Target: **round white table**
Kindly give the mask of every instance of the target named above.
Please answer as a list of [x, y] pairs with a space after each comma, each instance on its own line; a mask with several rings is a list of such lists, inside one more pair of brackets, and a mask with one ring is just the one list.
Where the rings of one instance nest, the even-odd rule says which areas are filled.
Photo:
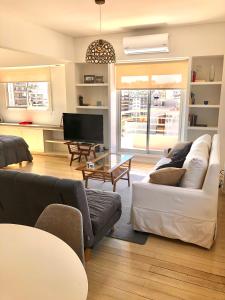
[[0, 224], [0, 298], [10, 300], [83, 300], [87, 298], [88, 284], [86, 273], [84, 268], [78, 257], [75, 253], [68, 245], [58, 238], [53, 235], [41, 230], [34, 228], [20, 225], [6, 224]]

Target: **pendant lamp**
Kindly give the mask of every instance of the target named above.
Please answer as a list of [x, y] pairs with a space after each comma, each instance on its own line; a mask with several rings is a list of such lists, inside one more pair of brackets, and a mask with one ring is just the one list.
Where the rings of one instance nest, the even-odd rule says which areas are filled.
[[[116, 59], [115, 55], [115, 51], [112, 45], [107, 41], [102, 39], [97, 39], [99, 40], [94, 40], [88, 47], [86, 53], [86, 61], [87, 63], [98, 64], [106, 64], [115, 63]], [[101, 15], [101, 5], [105, 4], [105, 0], [95, 0], [95, 2], [100, 8], [100, 35], [101, 33], [101, 22], [102, 24]]]

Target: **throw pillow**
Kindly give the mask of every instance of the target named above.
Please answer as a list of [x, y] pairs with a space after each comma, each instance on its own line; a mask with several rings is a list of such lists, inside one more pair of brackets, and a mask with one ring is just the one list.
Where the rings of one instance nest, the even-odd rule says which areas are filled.
[[167, 164], [171, 162], [171, 159], [170, 158], [162, 157], [156, 164], [154, 167], [154, 171], [155, 170], [161, 166]]
[[207, 170], [208, 164], [207, 160], [199, 158], [192, 158], [184, 165], [187, 165], [187, 171], [181, 181], [180, 186], [185, 188], [200, 189], [202, 188], [203, 183]]
[[199, 189], [203, 187], [202, 186], [207, 170], [208, 166], [209, 153], [208, 144], [203, 141], [192, 146], [190, 151], [185, 160], [183, 167], [187, 170], [183, 178], [182, 177], [181, 185], [182, 187]]
[[184, 159], [176, 160], [171, 160], [171, 162], [161, 165], [160, 166], [155, 169], [157, 170], [162, 169], [170, 167], [178, 168], [182, 168], [183, 166], [183, 164], [185, 160], [185, 157]]
[[180, 142], [176, 143], [174, 147], [170, 148], [170, 150], [169, 150], [167, 155], [165, 156], [168, 158], [172, 158], [172, 157], [176, 151], [177, 152], [179, 150], [183, 149], [188, 143], [189, 145], [189, 142]]
[[177, 186], [179, 183], [186, 170], [182, 168], [165, 168], [156, 171], [150, 174], [150, 178], [149, 182], [151, 183], [164, 185]]
[[183, 148], [176, 151], [174, 151], [174, 153], [172, 157], [171, 158], [172, 162], [173, 160], [175, 161], [183, 159], [185, 159], [191, 148], [192, 144], [192, 142], [190, 142], [186, 144]]

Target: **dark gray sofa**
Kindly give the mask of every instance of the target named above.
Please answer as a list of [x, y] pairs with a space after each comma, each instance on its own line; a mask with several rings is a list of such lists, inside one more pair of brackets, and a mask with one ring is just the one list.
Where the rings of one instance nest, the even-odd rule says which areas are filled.
[[121, 202], [120, 195], [115, 193], [88, 189], [85, 190], [82, 182], [78, 181], [34, 174], [17, 172], [17, 171], [0, 170], [0, 223], [10, 223], [34, 226], [38, 218], [46, 206], [53, 203], [58, 203], [72, 206], [80, 210], [83, 217], [84, 239], [85, 248], [93, 247], [102, 237], [108, 233], [113, 226], [119, 219], [121, 215]]

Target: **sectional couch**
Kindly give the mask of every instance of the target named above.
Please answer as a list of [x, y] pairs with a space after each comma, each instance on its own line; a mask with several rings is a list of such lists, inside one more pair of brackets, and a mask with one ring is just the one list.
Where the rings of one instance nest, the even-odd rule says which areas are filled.
[[85, 248], [91, 248], [108, 233], [119, 219], [121, 215], [121, 199], [119, 194], [110, 192], [105, 192], [89, 189], [84, 189], [83, 183], [80, 181], [65, 179], [61, 179], [49, 176], [43, 176], [35, 174], [4, 170], [0, 170], [0, 189], [1, 193], [0, 200], [0, 223], [12, 223], [31, 226], [34, 226], [38, 218], [45, 208], [50, 204], [57, 203], [71, 206], [80, 210], [83, 218], [84, 242]]
[[[204, 135], [194, 141], [182, 167], [186, 168], [186, 172], [179, 186], [169, 186], [149, 183], [149, 175], [141, 182], [135, 182], [132, 186], [132, 207], [131, 220], [134, 230], [152, 233], [174, 239], [177, 239], [207, 248], [211, 247], [216, 237], [217, 219], [218, 188], [219, 182], [220, 161], [219, 148], [219, 135], [214, 135], [213, 139], [208, 135]], [[157, 165], [158, 166], [164, 161], [168, 162], [168, 159], [163, 158]]]

